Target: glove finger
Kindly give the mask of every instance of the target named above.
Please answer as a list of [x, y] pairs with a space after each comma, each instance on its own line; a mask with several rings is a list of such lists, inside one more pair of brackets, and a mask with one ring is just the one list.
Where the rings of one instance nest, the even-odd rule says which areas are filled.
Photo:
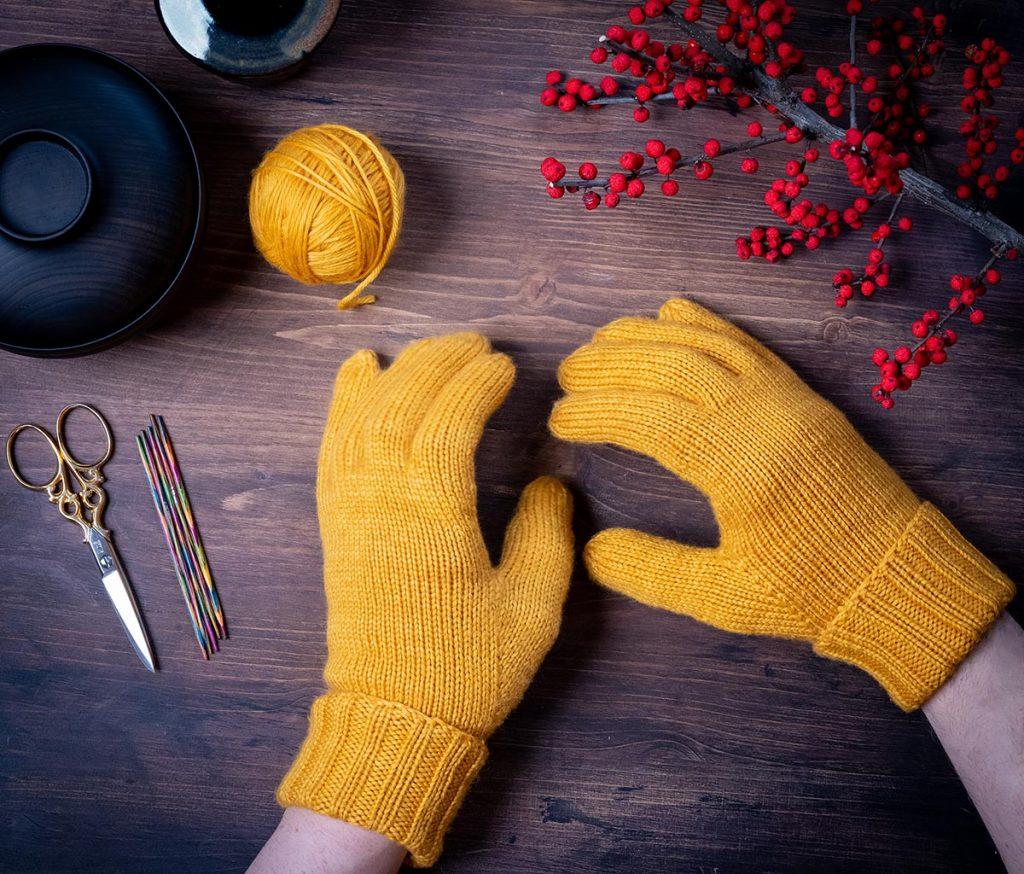
[[438, 393], [456, 377], [467, 363], [489, 351], [491, 345], [479, 334], [464, 332], [421, 340], [407, 347], [381, 376], [374, 406], [367, 416], [363, 434], [371, 456], [404, 459], [407, 455], [418, 425]]
[[573, 564], [572, 499], [564, 485], [553, 477], [539, 477], [524, 489], [515, 514], [506, 533], [502, 556], [498, 567], [502, 589], [501, 600], [511, 642], [505, 657], [522, 658], [519, 673], [528, 668], [528, 677], [555, 640], [560, 623], [562, 608], [570, 581]]
[[555, 404], [548, 424], [553, 434], [566, 441], [585, 443], [610, 443], [653, 458], [678, 476], [698, 483], [699, 470], [693, 462], [703, 443], [700, 437], [700, 407], [664, 392], [643, 392], [618, 390], [570, 394]]
[[658, 318], [663, 321], [700, 327], [715, 331], [731, 338], [751, 349], [754, 353], [768, 360], [775, 360], [775, 355], [755, 338], [734, 324], [694, 301], [684, 298], [669, 299], [660, 307]]
[[412, 459], [430, 481], [431, 487], [457, 501], [467, 512], [476, 513], [476, 494], [474, 456], [487, 421], [504, 400], [512, 386], [515, 376], [515, 366], [505, 354], [492, 353], [478, 356], [469, 362], [450, 380], [433, 400], [419, 424], [412, 443]]
[[666, 321], [634, 317], [626, 317], [614, 321], [595, 332], [594, 342], [614, 341], [659, 343], [696, 349], [713, 358], [727, 368], [738, 374], [748, 373], [762, 365], [763, 361], [745, 344], [733, 338], [702, 326], [679, 324]]
[[598, 583], [649, 605], [689, 616], [702, 622], [733, 632], [748, 634], [762, 634], [810, 639], [811, 631], [792, 611], [781, 597], [747, 574], [736, 560], [727, 556], [720, 548], [697, 548], [629, 529], [608, 529], [591, 538], [584, 550], [584, 559], [591, 577]]
[[637, 391], [660, 390], [692, 402], [714, 405], [722, 402], [737, 385], [736, 375], [710, 356], [692, 349], [647, 342], [625, 343], [608, 341], [581, 347], [569, 356], [559, 367], [559, 384], [567, 391], [583, 392], [609, 390]]
[[322, 472], [338, 450], [339, 436], [345, 433], [348, 422], [368, 394], [371, 386], [380, 372], [379, 362], [374, 352], [368, 349], [363, 349], [356, 352], [343, 363], [336, 374], [331, 402], [319, 452], [319, 467]]

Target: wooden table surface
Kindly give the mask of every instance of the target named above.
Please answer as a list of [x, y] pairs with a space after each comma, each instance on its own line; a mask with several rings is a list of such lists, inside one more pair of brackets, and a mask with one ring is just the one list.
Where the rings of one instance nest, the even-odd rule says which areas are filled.
[[[80, 399], [99, 405], [114, 427], [119, 447], [109, 468], [109, 520], [148, 621], [162, 670], [149, 676], [131, 653], [75, 532], [46, 501], [17, 487], [6, 467], [0, 473], [0, 870], [60, 872], [241, 872], [276, 824], [274, 789], [303, 736], [325, 653], [321, 560], [314, 504], [314, 463], [330, 385], [337, 364], [360, 346], [392, 356], [412, 339], [463, 329], [481, 331], [518, 364], [517, 387], [488, 428], [479, 454], [480, 514], [489, 543], [497, 544], [519, 489], [540, 471], [563, 475], [577, 492], [579, 542], [601, 527], [625, 524], [703, 544], [715, 543], [715, 521], [701, 496], [647, 460], [616, 449], [563, 446], [545, 431], [558, 361], [614, 316], [652, 313], [668, 296], [688, 294], [733, 318], [782, 353], [814, 387], [837, 404], [918, 492], [939, 506], [1012, 577], [1024, 570], [1024, 403], [1019, 269], [992, 293], [984, 329], [965, 330], [947, 369], [928, 377], [888, 415], [868, 398], [873, 346], [894, 344], [925, 305], [941, 303], [949, 272], [974, 270], [986, 256], [983, 242], [947, 221], [910, 208], [918, 229], [896, 253], [897, 287], [879, 300], [838, 312], [831, 303], [830, 274], [864, 256], [860, 235], [785, 265], [740, 263], [731, 239], [768, 216], [759, 201], [764, 179], [743, 177], [727, 160], [711, 184], [686, 184], [678, 203], [655, 198], [596, 215], [546, 197], [536, 167], [547, 154], [608, 161], [652, 135], [617, 112], [562, 117], [537, 105], [538, 84], [551, 66], [583, 71], [592, 38], [623, 10], [624, 3], [527, 0], [350, 4], [316, 59], [299, 75], [266, 88], [224, 81], [189, 63], [166, 41], [149, 2], [0, 2], [0, 47], [53, 39], [109, 50], [139, 67], [167, 91], [194, 132], [209, 184], [209, 228], [201, 264], [176, 313], [115, 349], [78, 360], [31, 360], [0, 353], [0, 431], [22, 421], [50, 422], [62, 404]], [[558, 642], [523, 702], [491, 741], [492, 756], [449, 835], [439, 872], [639, 872], [1000, 870], [993, 846], [922, 714], [903, 715], [865, 674], [787, 642], [730, 635], [607, 593], [577, 571]], [[375, 286], [379, 304], [340, 314], [337, 289], [301, 287], [266, 265], [253, 249], [245, 216], [248, 174], [266, 148], [297, 126], [330, 121], [376, 132], [402, 162], [409, 185], [405, 227], [392, 261]], [[131, 439], [151, 411], [164, 413], [177, 442], [233, 635], [209, 664], [199, 659]], [[837, 63], [845, 22], [831, 0], [802, 0], [793, 41], [810, 47], [810, 63]], [[692, 151], [711, 133], [733, 139], [746, 123], [718, 113], [660, 111], [657, 128]], [[979, 29], [1010, 35], [1022, 5], [992, 2], [967, 7], [957, 50]], [[958, 64], [952, 57], [931, 94], [947, 129], [954, 127]], [[811, 191], [838, 199], [845, 189], [836, 169], [823, 169]], [[1005, 106], [1024, 107], [1019, 70], [1005, 88]], [[955, 136], [931, 168], [948, 175]]]

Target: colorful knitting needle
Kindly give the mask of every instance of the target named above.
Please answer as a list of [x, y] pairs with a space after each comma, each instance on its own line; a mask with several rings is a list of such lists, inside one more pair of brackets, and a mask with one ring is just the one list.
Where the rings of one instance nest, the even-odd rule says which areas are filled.
[[202, 650], [204, 659], [209, 659], [210, 649], [205, 633], [201, 628], [198, 616], [198, 606], [191, 588], [187, 583], [180, 569], [169, 529], [162, 510], [155, 476], [151, 467], [143, 441], [140, 433], [137, 437], [137, 445], [140, 455], [150, 486], [151, 493], [157, 513], [174, 566], [176, 575], [189, 615], [190, 620], [196, 637]]
[[150, 463], [157, 475], [158, 490], [176, 549], [185, 575], [197, 597], [200, 607], [200, 616], [207, 631], [209, 639], [214, 651], [220, 651], [216, 641], [221, 636], [210, 600], [195, 560], [189, 548], [187, 538], [184, 531], [184, 522], [178, 513], [172, 498], [172, 490], [151, 428], [141, 434], [146, 448]]
[[163, 454], [163, 459], [170, 474], [173, 486], [173, 494], [187, 524], [187, 532], [193, 552], [198, 561], [208, 593], [213, 605], [222, 634], [226, 634], [226, 627], [219, 598], [199, 532], [185, 485], [163, 417], [155, 415], [151, 417], [153, 424], [151, 429], [159, 439], [158, 444]]
[[165, 494], [165, 487], [161, 480], [159, 469], [153, 454], [153, 449], [147, 440], [147, 436], [144, 431], [141, 436], [150, 468], [154, 474], [154, 479], [160, 504], [162, 516], [167, 525], [172, 545], [172, 555], [186, 582], [197, 607], [197, 617], [204, 632], [204, 636], [212, 652], [217, 651], [216, 635], [207, 615], [207, 609], [202, 598], [202, 589], [188, 559], [187, 553], [181, 540]]

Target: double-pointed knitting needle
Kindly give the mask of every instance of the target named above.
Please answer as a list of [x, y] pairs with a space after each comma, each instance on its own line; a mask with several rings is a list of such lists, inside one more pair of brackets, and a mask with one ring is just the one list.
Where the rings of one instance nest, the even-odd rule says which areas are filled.
[[209, 597], [212, 602], [220, 630], [224, 636], [227, 632], [222, 608], [199, 532], [185, 485], [163, 417], [154, 415], [151, 417], [153, 424], [151, 428], [162, 452], [165, 465], [171, 476], [172, 491], [187, 527], [186, 533], [202, 574]]
[[189, 615], [194, 632], [203, 653], [204, 659], [209, 659], [211, 649], [198, 617], [199, 606], [196, 601], [194, 593], [182, 574], [175, 548], [161, 505], [156, 478], [148, 457], [142, 434], [138, 434], [136, 439], [139, 452], [150, 486], [151, 494], [174, 566], [176, 575]]
[[183, 523], [173, 503], [169, 481], [158, 450], [153, 432], [149, 429], [141, 434], [151, 464], [157, 475], [158, 489], [169, 525], [172, 539], [183, 571], [198, 599], [200, 610], [200, 617], [207, 632], [208, 638], [214, 652], [219, 651], [217, 640], [221, 635], [215, 627], [216, 618], [195, 561], [189, 549]]

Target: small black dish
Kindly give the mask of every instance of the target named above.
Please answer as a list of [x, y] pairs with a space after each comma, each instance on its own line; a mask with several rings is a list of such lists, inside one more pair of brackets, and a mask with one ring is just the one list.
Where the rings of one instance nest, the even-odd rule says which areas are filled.
[[185, 55], [205, 68], [228, 77], [254, 79], [274, 79], [285, 76], [302, 63], [327, 36], [338, 14], [340, 0], [201, 0], [155, 0], [156, 11], [167, 36]]
[[67, 44], [36, 44], [0, 51], [0, 348], [26, 355], [67, 356], [86, 354], [112, 345], [149, 322], [177, 286], [198, 247], [203, 223], [204, 194], [199, 162], [185, 126], [165, 96], [138, 70], [101, 51]]
[[15, 133], [0, 142], [0, 232], [23, 242], [48, 242], [70, 233], [85, 215], [92, 195], [92, 174], [86, 157], [72, 141], [53, 131], [33, 128]]

